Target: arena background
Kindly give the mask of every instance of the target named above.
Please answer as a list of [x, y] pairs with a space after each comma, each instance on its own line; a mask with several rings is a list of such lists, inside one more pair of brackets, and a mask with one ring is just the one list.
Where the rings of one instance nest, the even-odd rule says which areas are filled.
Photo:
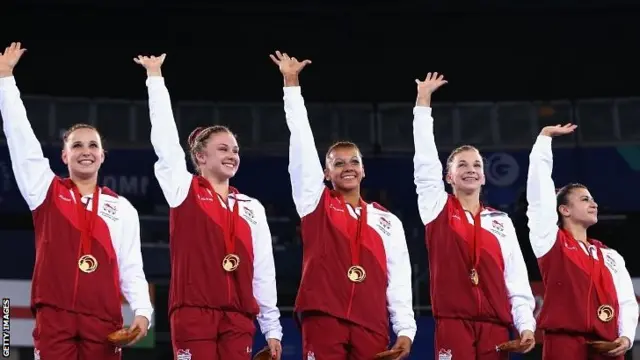
[[[300, 246], [287, 171], [288, 132], [284, 121], [280, 73], [267, 57], [276, 48], [313, 61], [300, 78], [320, 152], [336, 139], [354, 139], [363, 149], [368, 176], [364, 184], [366, 199], [382, 202], [403, 220], [414, 266], [414, 299], [420, 327], [411, 359], [433, 359], [433, 346], [424, 232], [418, 218], [412, 174], [411, 110], [415, 96], [414, 79], [434, 70], [444, 73], [450, 82], [434, 96], [437, 140], [443, 158], [454, 146], [468, 142], [481, 147], [487, 160], [485, 202], [509, 212], [515, 221], [536, 294], [541, 296], [540, 275], [528, 242], [523, 198], [529, 149], [541, 126], [569, 121], [580, 124], [577, 135], [556, 140], [554, 179], [559, 184], [577, 180], [589, 186], [600, 205], [600, 221], [591, 234], [623, 253], [632, 276], [640, 278], [640, 263], [635, 259], [640, 203], [640, 112], [638, 35], [640, 8], [631, 1], [577, 1], [442, 0], [381, 2], [299, 1], [262, 2], [245, 0], [218, 2], [190, 0], [156, 3], [137, 0], [84, 1], [8, 0], [1, 5], [0, 44], [21, 40], [29, 50], [15, 72], [33, 127], [57, 173], [65, 173], [59, 158], [61, 131], [77, 121], [96, 124], [107, 139], [108, 157], [102, 171], [102, 182], [131, 200], [141, 213], [145, 270], [153, 285], [156, 315], [152, 336], [139, 347], [124, 350], [124, 359], [171, 359], [166, 305], [169, 270], [167, 243], [167, 207], [153, 175], [154, 154], [150, 147], [144, 71], [130, 60], [137, 54], [168, 53], [164, 70], [183, 139], [197, 125], [218, 123], [228, 125], [239, 135], [243, 161], [234, 185], [265, 203], [273, 232], [280, 304], [283, 314], [285, 360], [301, 358], [299, 332], [292, 323], [291, 310], [300, 275]], [[12, 359], [33, 359], [30, 332], [33, 323], [27, 308], [34, 253], [31, 217], [15, 186], [6, 147], [0, 135], [0, 296], [12, 298]], [[255, 350], [265, 342], [257, 335]], [[539, 350], [525, 358], [540, 359]]]

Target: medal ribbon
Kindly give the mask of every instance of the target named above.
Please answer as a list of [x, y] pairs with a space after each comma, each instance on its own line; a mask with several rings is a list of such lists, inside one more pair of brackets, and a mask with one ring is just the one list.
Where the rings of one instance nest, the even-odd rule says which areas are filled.
[[[360, 210], [360, 214], [357, 219], [357, 225], [355, 229], [355, 234], [352, 226], [350, 226], [352, 219], [349, 210], [349, 206], [343, 197], [342, 200], [346, 219], [350, 237], [349, 241], [351, 256], [351, 266], [360, 266], [360, 254], [362, 239], [363, 224], [367, 224], [367, 204], [361, 199], [359, 200]], [[354, 213], [357, 215], [354, 208]]]
[[469, 224], [467, 217], [467, 211], [465, 211], [460, 202], [456, 199], [456, 203], [461, 217], [463, 215], [465, 223], [468, 229], [467, 234], [472, 239], [472, 243], [469, 245], [470, 261], [469, 275], [474, 269], [477, 273], [483, 243], [481, 217], [482, 205], [476, 215], [473, 215], [473, 224]]
[[[599, 246], [595, 246], [597, 252], [598, 260], [593, 259], [592, 261], [591, 278], [594, 283], [597, 296], [599, 301], [601, 305], [607, 305], [614, 306], [613, 302], [610, 302], [610, 295], [607, 291], [607, 287], [605, 284], [605, 275], [604, 271], [608, 271], [605, 264], [605, 259]], [[591, 257], [591, 254], [588, 255]]]
[[[227, 255], [231, 254], [235, 254], [235, 227], [236, 221], [239, 216], [239, 207], [238, 194], [237, 190], [231, 187], [229, 189], [229, 193], [234, 195], [235, 202], [232, 209], [228, 198], [223, 200], [222, 196], [215, 192], [210, 182], [205, 179], [202, 182], [207, 190], [208, 189], [212, 196], [219, 198], [217, 205], [224, 211], [226, 219], [226, 226], [224, 239], [225, 243], [225, 248]], [[223, 201], [227, 208], [223, 208], [219, 201]]]
[[82, 197], [77, 186], [73, 185], [72, 190], [74, 194], [78, 216], [78, 220], [81, 231], [81, 247], [83, 255], [91, 255], [91, 246], [92, 244], [91, 239], [98, 211], [98, 205], [100, 190], [98, 186], [96, 186], [92, 199], [92, 204], [91, 211], [88, 211], [88, 207], [85, 207], [82, 201]]

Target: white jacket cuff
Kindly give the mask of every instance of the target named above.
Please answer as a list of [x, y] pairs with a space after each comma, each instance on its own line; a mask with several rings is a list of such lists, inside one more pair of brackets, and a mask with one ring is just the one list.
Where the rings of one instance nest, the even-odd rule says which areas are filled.
[[416, 331], [415, 329], [403, 329], [405, 330], [400, 330], [397, 334], [398, 337], [403, 336], [407, 337], [413, 342], [415, 337]]
[[265, 335], [266, 340], [273, 339], [275, 339], [281, 341], [283, 336], [282, 330], [269, 330]]
[[536, 325], [535, 322], [525, 322], [523, 323], [517, 325], [519, 326], [516, 326], [519, 334], [522, 334], [523, 331], [528, 330], [529, 330], [535, 333], [536, 329]]
[[153, 310], [151, 309], [137, 309], [134, 311], [134, 315], [137, 316], [141, 316], [145, 317], [148, 321], [149, 325], [148, 327], [149, 329], [152, 325], [152, 318]]

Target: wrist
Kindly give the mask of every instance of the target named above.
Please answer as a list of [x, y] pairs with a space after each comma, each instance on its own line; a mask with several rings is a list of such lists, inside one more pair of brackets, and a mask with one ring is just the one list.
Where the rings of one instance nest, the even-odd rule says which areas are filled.
[[297, 74], [283, 74], [284, 84], [285, 87], [298, 86], [299, 86], [299, 79]]
[[430, 93], [428, 94], [418, 94], [416, 101], [416, 105], [419, 106], [421, 106], [430, 107], [431, 103], [431, 95]]
[[162, 73], [160, 69], [156, 69], [158, 70], [147, 70], [147, 76], [150, 77], [154, 76], [161, 77], [162, 77]]

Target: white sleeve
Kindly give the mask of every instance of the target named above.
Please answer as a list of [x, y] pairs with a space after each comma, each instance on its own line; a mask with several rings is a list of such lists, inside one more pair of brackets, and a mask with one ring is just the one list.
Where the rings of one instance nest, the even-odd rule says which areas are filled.
[[507, 247], [508, 256], [506, 256], [504, 278], [511, 306], [511, 313], [514, 321], [514, 325], [520, 335], [525, 330], [536, 331], [536, 322], [534, 314], [535, 306], [535, 299], [533, 295], [528, 276], [528, 272], [516, 234], [516, 232], [511, 220], [507, 217], [504, 222]]
[[121, 205], [124, 210], [119, 220], [123, 222], [122, 233], [122, 241], [120, 245], [120, 250], [118, 254], [118, 262], [121, 290], [125, 298], [133, 310], [135, 316], [143, 316], [148, 319], [151, 327], [153, 308], [149, 292], [149, 286], [145, 276], [141, 251], [140, 228], [138, 213], [136, 209], [125, 199], [121, 198]]
[[4, 131], [14, 174], [20, 193], [26, 201], [30, 210], [35, 210], [44, 202], [49, 188], [55, 176], [50, 167], [49, 160], [44, 157], [41, 146], [32, 129], [14, 77], [0, 78], [0, 111], [2, 115]]
[[398, 336], [405, 336], [413, 340], [417, 331], [417, 327], [413, 311], [412, 284], [411, 276], [412, 276], [411, 264], [402, 222], [394, 215], [393, 220], [391, 247], [387, 250], [387, 267], [388, 277], [387, 300], [390, 319], [394, 333]]
[[533, 251], [537, 258], [543, 257], [553, 246], [556, 240], [558, 232], [558, 228], [557, 224], [558, 218], [556, 208], [557, 204], [555, 186], [552, 178], [553, 158], [551, 143], [552, 141], [551, 137], [540, 135], [537, 139], [530, 154], [530, 162], [528, 172], [526, 195], [528, 203], [527, 213], [530, 236], [529, 236]]
[[253, 286], [254, 297], [259, 305], [260, 312], [257, 318], [261, 331], [267, 340], [272, 339], [282, 340], [283, 332], [280, 320], [280, 312], [277, 306], [277, 291], [276, 276], [272, 244], [272, 239], [266, 216], [264, 207], [255, 200], [251, 201], [260, 204], [256, 207], [258, 215], [258, 227], [257, 231], [253, 236], [254, 269]]
[[289, 166], [293, 198], [297, 212], [301, 218], [313, 212], [317, 206], [325, 189], [323, 168], [319, 158], [304, 101], [301, 92], [301, 87], [284, 87], [284, 106], [287, 125], [290, 131]]
[[413, 111], [414, 115], [413, 126], [415, 152], [414, 159], [414, 181], [417, 189], [419, 214], [424, 225], [428, 224], [436, 218], [444, 208], [446, 204], [448, 196], [445, 190], [443, 179], [443, 168], [438, 156], [438, 152], [436, 147], [434, 133], [434, 120], [431, 115], [432, 109], [429, 107], [416, 106]]
[[639, 309], [632, 280], [625, 263], [624, 259], [616, 252], [618, 265], [618, 269], [617, 273], [613, 273], [614, 281], [616, 286], [616, 290], [620, 312], [618, 319], [619, 336], [627, 337], [630, 341], [632, 347], [635, 340], [635, 336], [638, 323]]
[[154, 166], [155, 174], [164, 195], [170, 207], [174, 208], [180, 205], [187, 197], [193, 176], [187, 169], [185, 153], [180, 145], [178, 130], [174, 119], [170, 96], [163, 77], [155, 76], [149, 76], [146, 81], [148, 89], [150, 117], [151, 123], [151, 142], [158, 159]]

